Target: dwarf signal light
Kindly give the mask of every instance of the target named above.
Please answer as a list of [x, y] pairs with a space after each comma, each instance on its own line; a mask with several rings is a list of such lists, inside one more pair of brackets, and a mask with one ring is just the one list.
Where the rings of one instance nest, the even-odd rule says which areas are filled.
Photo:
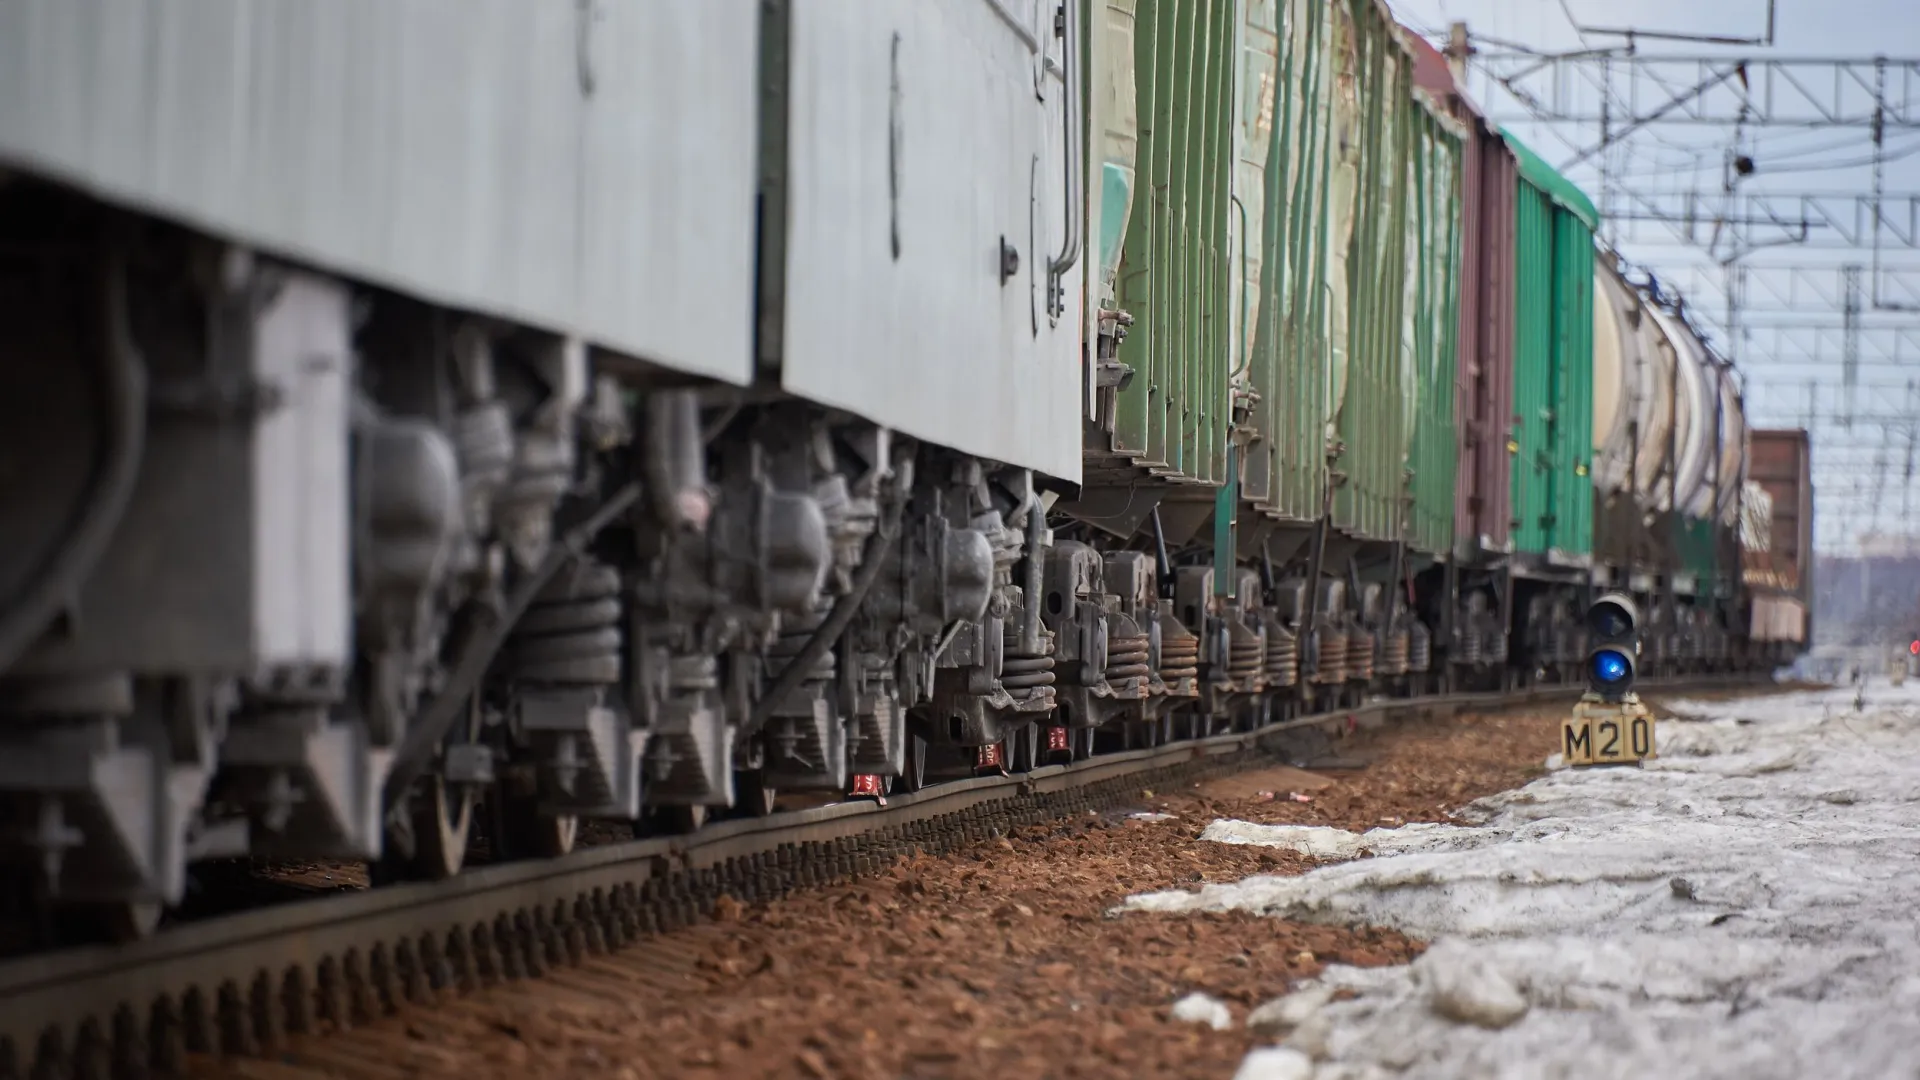
[[1589, 636], [1587, 673], [1590, 690], [1608, 702], [1622, 702], [1634, 683], [1636, 660], [1639, 650], [1637, 609], [1629, 597], [1619, 593], [1608, 593], [1589, 606], [1586, 619]]
[[1920, 640], [1915, 640], [1910, 643], [1909, 650], [1910, 655], [1920, 656]]

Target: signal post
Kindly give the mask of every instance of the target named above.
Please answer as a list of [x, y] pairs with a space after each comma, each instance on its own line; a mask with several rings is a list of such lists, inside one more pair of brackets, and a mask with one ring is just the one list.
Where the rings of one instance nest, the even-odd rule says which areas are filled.
[[1639, 649], [1638, 612], [1630, 597], [1610, 592], [1593, 603], [1586, 612], [1589, 646], [1585, 667], [1589, 687], [1563, 724], [1561, 753], [1568, 766], [1608, 765], [1635, 763], [1655, 756], [1654, 719], [1633, 691]]

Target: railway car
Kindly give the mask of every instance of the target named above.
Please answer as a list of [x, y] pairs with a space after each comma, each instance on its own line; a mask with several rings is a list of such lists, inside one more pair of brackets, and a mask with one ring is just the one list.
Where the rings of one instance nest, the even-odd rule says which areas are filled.
[[[0, 7], [0, 815], [1, 907], [64, 939], [149, 933], [201, 863], [235, 859], [364, 859], [379, 881], [458, 874], [473, 849], [493, 860], [563, 856], [593, 818], [647, 832], [696, 830], [712, 815], [769, 813], [782, 790], [881, 796], [983, 771], [1019, 771], [1440, 686], [1566, 678], [1583, 591], [1639, 566], [1596, 549], [1593, 204], [1471, 105], [1440, 58], [1375, 0], [673, 0], [617, 5], [365, 0], [22, 0]], [[1626, 523], [1622, 551], [1680, 551], [1690, 521], [1707, 522], [1709, 574], [1658, 558], [1666, 581], [1728, 579], [1723, 527], [1742, 487], [1737, 398], [1703, 390], [1716, 413], [1710, 491], [1670, 478], [1657, 540]]]
[[1732, 662], [1742, 606], [1736, 594], [1741, 564], [1741, 513], [1747, 494], [1747, 436], [1743, 408], [1731, 369], [1690, 325], [1682, 309], [1650, 278], [1638, 285], [1629, 283], [1616, 256], [1603, 250], [1595, 255], [1594, 386], [1596, 549], [1604, 563], [1646, 602], [1649, 614], [1648, 665], [1652, 670], [1713, 671]]
[[1747, 638], [1755, 659], [1774, 664], [1788, 664], [1812, 642], [1813, 495], [1809, 433], [1798, 429], [1755, 429], [1749, 432], [1748, 500], [1743, 508], [1742, 581], [1748, 604]]

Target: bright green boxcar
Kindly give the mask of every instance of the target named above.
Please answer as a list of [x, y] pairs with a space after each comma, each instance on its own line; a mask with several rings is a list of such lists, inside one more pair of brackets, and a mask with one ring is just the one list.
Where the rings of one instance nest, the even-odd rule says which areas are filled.
[[1560, 564], [1582, 565], [1591, 561], [1593, 524], [1592, 452], [1593, 334], [1593, 235], [1598, 222], [1597, 210], [1583, 193], [1512, 136], [1505, 137], [1518, 159], [1514, 404], [1518, 447], [1511, 475], [1514, 551]]
[[[1136, 319], [1118, 358], [1135, 372], [1130, 384], [1117, 393], [1110, 434], [1111, 450], [1170, 480], [1216, 485], [1226, 480], [1235, 292], [1229, 213], [1235, 154], [1232, 126], [1237, 38], [1236, 5], [1228, 0], [1156, 0], [1140, 5], [1132, 17], [1134, 107], [1138, 117], [1131, 210], [1118, 221], [1124, 231], [1115, 288], [1119, 305]], [[1111, 127], [1103, 137], [1103, 162], [1121, 157]], [[1112, 72], [1121, 61], [1110, 57], [1099, 69]], [[1115, 224], [1103, 206], [1102, 229]], [[1112, 172], [1102, 182], [1118, 182]]]

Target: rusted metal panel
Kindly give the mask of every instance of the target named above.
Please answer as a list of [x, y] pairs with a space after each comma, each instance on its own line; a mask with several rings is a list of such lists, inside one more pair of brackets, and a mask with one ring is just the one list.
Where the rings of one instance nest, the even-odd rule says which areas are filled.
[[1763, 488], [1772, 502], [1767, 549], [1747, 570], [1748, 585], [1757, 589], [1772, 589], [1794, 595], [1810, 606], [1812, 590], [1813, 526], [1813, 500], [1809, 435], [1804, 429], [1752, 429], [1748, 436], [1747, 479]]
[[1512, 551], [1510, 470], [1515, 446], [1512, 414], [1517, 163], [1510, 149], [1456, 82], [1443, 55], [1423, 40], [1415, 38], [1417, 84], [1443, 102], [1464, 127], [1454, 381], [1457, 459], [1454, 492], [1453, 557], [1461, 562], [1472, 562]]
[[1477, 150], [1469, 152], [1471, 210], [1466, 227], [1467, 249], [1475, 263], [1463, 270], [1461, 334], [1472, 343], [1462, 347], [1458, 386], [1461, 436], [1460, 497], [1456, 510], [1456, 553], [1464, 558], [1512, 551], [1511, 471], [1516, 449], [1513, 415], [1516, 251], [1517, 163], [1505, 142], [1484, 123], [1475, 123]]

